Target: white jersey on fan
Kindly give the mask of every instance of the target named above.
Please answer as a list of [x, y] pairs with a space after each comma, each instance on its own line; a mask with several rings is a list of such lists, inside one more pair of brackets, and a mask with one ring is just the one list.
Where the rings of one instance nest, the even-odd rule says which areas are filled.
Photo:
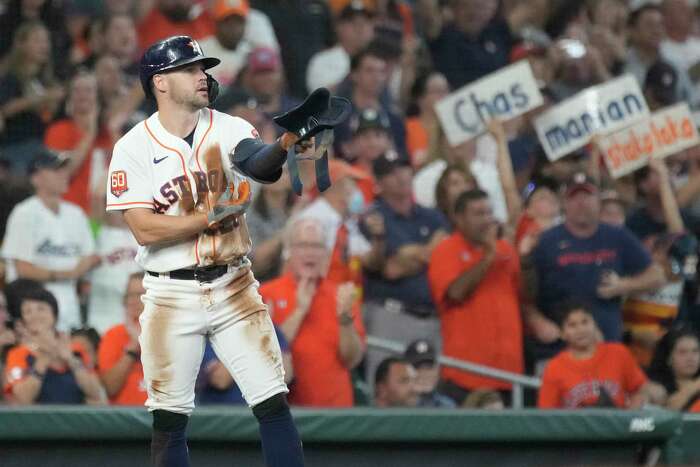
[[[106, 210], [111, 211], [139, 208], [151, 209], [160, 214], [175, 216], [191, 215], [195, 212], [208, 213], [227, 184], [222, 167], [221, 154], [230, 154], [242, 139], [259, 137], [257, 131], [245, 120], [206, 108], [201, 110], [194, 134], [192, 147], [184, 140], [169, 133], [160, 123], [157, 112], [133, 128], [116, 143], [109, 169]], [[192, 238], [174, 243], [139, 247], [136, 261], [147, 271], [164, 272], [185, 268], [218, 264], [227, 264], [249, 252], [251, 244], [244, 218], [239, 226], [224, 232], [207, 230]], [[236, 180], [229, 180], [238, 187], [238, 194], [250, 189], [250, 185], [243, 175], [236, 173]]]
[[129, 276], [141, 270], [140, 266], [135, 261], [138, 245], [128, 228], [105, 225], [100, 230], [96, 241], [97, 247], [96, 254], [100, 256], [101, 260], [100, 266], [91, 272], [91, 283], [87, 321], [89, 326], [94, 327], [101, 335], [111, 327], [124, 322], [124, 296]]
[[[82, 258], [93, 254], [95, 249], [94, 239], [87, 218], [80, 207], [65, 201], [60, 202], [58, 212], [51, 211], [37, 196], [33, 196], [15, 206], [9, 217], [2, 248], [2, 256], [11, 263], [8, 269], [8, 282], [17, 278], [14, 260], [21, 260], [49, 270], [69, 270], [74, 268]], [[81, 325], [79, 302], [76, 289], [76, 280], [64, 280], [43, 283], [45, 287], [55, 295], [59, 308], [58, 329], [64, 331]]]

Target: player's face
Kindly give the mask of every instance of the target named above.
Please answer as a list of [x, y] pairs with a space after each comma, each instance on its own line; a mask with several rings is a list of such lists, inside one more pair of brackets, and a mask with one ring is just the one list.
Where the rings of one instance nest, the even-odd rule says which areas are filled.
[[624, 209], [619, 203], [610, 201], [602, 204], [600, 214], [600, 221], [604, 223], [621, 227], [624, 226], [626, 217]]
[[360, 160], [367, 162], [374, 161], [376, 158], [390, 149], [392, 145], [390, 137], [386, 130], [379, 129], [368, 129], [357, 134], [353, 139], [353, 147], [351, 150], [354, 156]]
[[595, 344], [596, 336], [596, 325], [591, 315], [582, 311], [575, 311], [568, 316], [563, 325], [562, 336], [567, 345], [576, 349], [587, 349]]
[[387, 379], [386, 388], [386, 398], [389, 406], [402, 407], [415, 407], [418, 402], [418, 394], [416, 390], [415, 379], [415, 372], [409, 364], [398, 363], [391, 366]]
[[288, 265], [292, 274], [299, 278], [310, 278], [315, 279], [321, 277], [325, 270], [328, 253], [321, 230], [317, 226], [312, 223], [302, 222], [292, 233], [292, 240], [290, 243], [290, 253]]
[[564, 206], [567, 223], [571, 223], [582, 226], [588, 226], [598, 222], [600, 211], [600, 201], [598, 195], [589, 193], [584, 190], [580, 190], [566, 198]]
[[439, 378], [439, 366], [435, 364], [424, 363], [414, 367], [416, 377], [415, 381], [416, 391], [421, 394], [431, 393], [437, 386]]
[[195, 63], [164, 74], [166, 84], [166, 88], [171, 100], [176, 104], [189, 110], [194, 111], [204, 108], [209, 104], [207, 78], [204, 72], [204, 66], [200, 63]]
[[697, 339], [693, 337], [687, 336], [678, 339], [673, 349], [670, 359], [670, 365], [676, 378], [691, 378], [695, 376], [700, 368], [700, 345]]
[[29, 333], [34, 334], [53, 329], [55, 324], [55, 320], [51, 306], [46, 302], [35, 300], [24, 300], [21, 304], [21, 316], [24, 327]]
[[457, 213], [456, 217], [461, 233], [468, 239], [476, 243], [482, 243], [487, 237], [495, 222], [491, 204], [488, 199], [484, 198], [469, 202], [462, 213]]
[[57, 196], [63, 195], [67, 191], [69, 184], [69, 174], [67, 169], [65, 166], [57, 169], [49, 169], [43, 168], [34, 173], [32, 177], [32, 182], [37, 190], [46, 194]]

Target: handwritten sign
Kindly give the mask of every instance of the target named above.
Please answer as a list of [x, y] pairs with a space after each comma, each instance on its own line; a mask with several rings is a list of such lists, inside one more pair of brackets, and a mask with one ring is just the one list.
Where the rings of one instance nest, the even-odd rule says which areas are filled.
[[635, 78], [628, 74], [607, 83], [589, 88], [553, 107], [535, 120], [535, 125], [539, 139], [550, 161], [554, 161], [586, 145], [594, 134], [609, 134], [647, 117], [649, 112], [646, 102]]
[[543, 100], [529, 64], [526, 60], [522, 60], [467, 85], [445, 97], [435, 104], [435, 110], [450, 145], [455, 146], [477, 136], [485, 130], [485, 124], [492, 119], [507, 120], [520, 115], [543, 104]]
[[657, 111], [647, 119], [601, 139], [599, 143], [599, 147], [603, 154], [605, 162], [613, 178], [619, 178], [647, 165], [650, 158], [664, 158], [690, 147], [697, 145], [700, 141], [691, 113], [686, 103], [682, 103]]

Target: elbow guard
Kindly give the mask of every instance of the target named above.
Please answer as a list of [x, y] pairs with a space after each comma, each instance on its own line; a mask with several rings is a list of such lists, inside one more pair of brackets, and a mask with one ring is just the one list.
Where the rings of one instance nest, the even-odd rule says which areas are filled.
[[239, 142], [231, 156], [231, 162], [236, 169], [248, 177], [258, 182], [267, 184], [273, 183], [279, 179], [282, 173], [282, 167], [285, 161], [285, 153], [278, 143], [266, 144], [258, 139], [247, 138]]

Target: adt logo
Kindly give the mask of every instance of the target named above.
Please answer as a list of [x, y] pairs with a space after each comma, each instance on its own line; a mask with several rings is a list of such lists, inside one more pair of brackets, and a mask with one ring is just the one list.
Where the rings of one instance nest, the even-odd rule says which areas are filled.
[[635, 418], [630, 421], [629, 430], [630, 432], [634, 433], [653, 432], [655, 429], [655, 423], [653, 417], [647, 417], [643, 418]]

